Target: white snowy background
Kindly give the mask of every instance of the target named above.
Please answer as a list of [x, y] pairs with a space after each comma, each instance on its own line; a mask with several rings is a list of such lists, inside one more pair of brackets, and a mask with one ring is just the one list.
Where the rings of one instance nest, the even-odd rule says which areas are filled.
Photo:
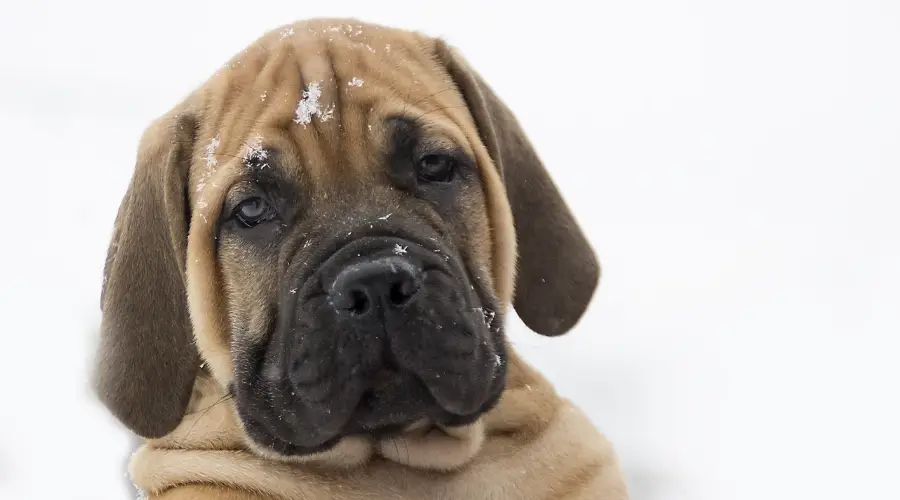
[[544, 340], [513, 321], [510, 328], [518, 348], [568, 395], [582, 405], [617, 447], [634, 499], [669, 500], [900, 498], [900, 389], [900, 5], [897, 1], [831, 0], [524, 2], [451, 1], [199, 2], [159, 0], [145, 2], [5, 0], [0, 5], [0, 329], [0, 500], [129, 498], [123, 465], [132, 448], [128, 435], [93, 399], [85, 381], [98, 325], [101, 269], [115, 211], [131, 173], [138, 138], [143, 128], [264, 31], [296, 19], [327, 15], [352, 16], [444, 36], [459, 47], [516, 112], [599, 252], [605, 270], [601, 286], [583, 322], [566, 338]]

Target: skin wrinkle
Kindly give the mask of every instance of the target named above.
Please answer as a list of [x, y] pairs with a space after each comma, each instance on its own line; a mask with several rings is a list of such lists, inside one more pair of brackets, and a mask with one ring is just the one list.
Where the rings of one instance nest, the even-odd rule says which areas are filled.
[[[247, 66], [252, 67], [252, 71], [243, 73], [248, 81], [241, 82], [241, 95], [237, 105], [231, 107], [231, 111], [235, 116], [229, 121], [243, 123], [243, 129], [239, 132], [244, 150], [250, 149], [247, 143], [247, 137], [253, 137], [250, 131], [255, 129], [253, 122], [255, 116], [257, 116], [262, 103], [256, 96], [254, 91], [245, 91], [244, 88], [253, 89], [262, 76], [258, 74], [257, 64], [252, 64], [248, 62]], [[242, 61], [248, 59], [245, 56]]]
[[[260, 115], [257, 125], [275, 121], [269, 114], [281, 109], [276, 102], [278, 93], [275, 89], [279, 89], [281, 80], [280, 77], [285, 65], [283, 60], [288, 56], [282, 49], [274, 57], [268, 56], [269, 60], [263, 67], [259, 73], [259, 76], [254, 83], [254, 91], [248, 95], [248, 99], [255, 99], [259, 101], [258, 106], [264, 108]], [[260, 97], [265, 94], [266, 96], [265, 101]], [[273, 95], [269, 97], [269, 91], [273, 91]], [[268, 51], [263, 52], [268, 55]]]
[[[338, 74], [337, 67], [335, 63], [336, 57], [333, 52], [330, 45], [325, 45], [324, 50], [325, 54], [324, 58], [327, 62], [327, 66], [330, 70], [330, 78], [332, 94], [332, 102], [327, 107], [334, 106], [334, 118], [327, 123], [333, 122], [330, 135], [332, 139], [331, 150], [336, 152], [345, 151], [345, 156], [331, 159], [331, 165], [337, 165], [344, 168], [353, 167], [347, 160], [358, 156], [353, 149], [354, 141], [347, 139], [355, 136], [345, 133], [346, 121], [350, 119], [351, 113], [344, 106], [342, 102], [344, 79]], [[322, 122], [319, 126], [326, 125]]]
[[[328, 46], [319, 46], [317, 53], [326, 52], [322, 56], [313, 58], [311, 62], [301, 67], [301, 71], [310, 71], [305, 75], [307, 82], [316, 82], [320, 85], [322, 93], [319, 106], [319, 112], [313, 116], [310, 125], [319, 139], [315, 142], [321, 143], [322, 165], [330, 167], [322, 172], [328, 176], [332, 171], [337, 175], [339, 171], [346, 175], [343, 171], [347, 166], [347, 162], [339, 143], [337, 136], [341, 126], [342, 114], [338, 104], [337, 78], [333, 70], [330, 53]], [[326, 119], [326, 113], [333, 109], [333, 115], [330, 119]], [[308, 69], [312, 66], [314, 70]]]

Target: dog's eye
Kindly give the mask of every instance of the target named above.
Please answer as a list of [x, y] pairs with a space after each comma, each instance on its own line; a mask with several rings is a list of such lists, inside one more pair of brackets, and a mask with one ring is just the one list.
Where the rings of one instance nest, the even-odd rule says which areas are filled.
[[420, 179], [429, 182], [448, 182], [452, 180], [456, 169], [456, 159], [449, 155], [443, 154], [430, 154], [422, 157], [418, 163], [418, 175]]
[[255, 197], [242, 201], [237, 207], [235, 211], [235, 217], [243, 226], [248, 228], [253, 227], [272, 217], [272, 211], [268, 203], [261, 198]]

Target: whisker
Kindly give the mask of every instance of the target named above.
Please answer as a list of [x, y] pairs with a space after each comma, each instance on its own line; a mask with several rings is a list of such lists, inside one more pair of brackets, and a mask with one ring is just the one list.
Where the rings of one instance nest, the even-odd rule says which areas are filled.
[[411, 105], [411, 107], [414, 107], [426, 100], [439, 94], [450, 90], [453, 90], [453, 87], [449, 87], [442, 90], [433, 93], [421, 99], [420, 99]]
[[[203, 413], [196, 419], [188, 431], [184, 436], [183, 439], [186, 440], [196, 426], [199, 421], [203, 419], [212, 409], [214, 407], [221, 403], [233, 398], [233, 394], [229, 393], [220, 398], [204, 410], [202, 410]], [[193, 415], [201, 411], [198, 410], [187, 415]]]
[[214, 153], [214, 156], [225, 156], [237, 159], [242, 159], [242, 157], [226, 153]]
[[400, 459], [400, 454], [398, 440], [398, 439], [394, 437], [390, 438], [392, 443], [394, 446], [397, 458], [398, 459]]
[[[221, 152], [213, 152], [213, 156], [217, 157], [220, 156], [224, 156], [237, 159], [244, 159], [244, 156], [239, 156], [227, 153]], [[241, 144], [248, 150], [255, 149], [249, 144], [245, 140], [240, 140]]]
[[189, 416], [194, 415], [201, 412], [207, 412], [217, 405], [223, 402], [229, 398], [233, 398], [233, 394], [229, 393], [224, 395], [209, 406], [203, 409], [199, 409], [193, 412], [187, 414], [184, 416]]
[[447, 106], [434, 109], [424, 112], [418, 116], [414, 118], [414, 123], [418, 123], [423, 117], [429, 114], [439, 111], [457, 108], [466, 108], [466, 105], [450, 105], [452, 106]]
[[404, 107], [402, 112], [401, 115], [405, 115], [409, 107], [409, 100], [411, 96], [412, 92], [412, 86], [410, 86], [405, 100], [404, 101]]
[[411, 461], [411, 458], [409, 450], [409, 443], [408, 441], [404, 441], [404, 448], [406, 452], [406, 462], [408, 465]]

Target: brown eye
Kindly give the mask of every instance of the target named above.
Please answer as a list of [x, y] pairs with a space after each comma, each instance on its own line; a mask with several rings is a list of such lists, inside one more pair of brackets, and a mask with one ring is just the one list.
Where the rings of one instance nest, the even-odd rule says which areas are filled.
[[418, 175], [420, 179], [429, 182], [448, 182], [453, 179], [456, 166], [456, 161], [452, 156], [443, 154], [430, 154], [422, 157], [418, 163]]
[[235, 218], [244, 226], [248, 228], [253, 227], [271, 218], [272, 212], [267, 202], [261, 198], [249, 198], [241, 202], [236, 209], [235, 214]]

